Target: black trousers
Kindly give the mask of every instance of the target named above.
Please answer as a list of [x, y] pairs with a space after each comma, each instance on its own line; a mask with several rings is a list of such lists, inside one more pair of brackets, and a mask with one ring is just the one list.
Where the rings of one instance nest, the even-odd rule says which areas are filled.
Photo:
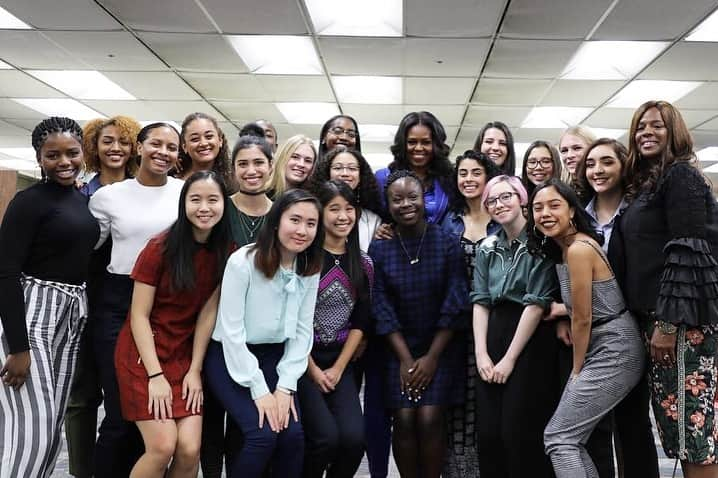
[[[600, 478], [615, 478], [615, 473], [613, 447], [613, 413], [608, 413], [598, 424], [592, 433], [586, 445], [586, 449], [591, 459], [595, 465], [599, 473]], [[572, 347], [559, 343], [559, 366], [560, 382], [559, 395], [561, 394], [570, 375], [573, 365], [573, 358]], [[626, 475], [629, 476], [641, 476], [639, 475]]]
[[[480, 476], [495, 478], [549, 478], [553, 476], [552, 464], [544, 451], [543, 432], [558, 403], [557, 384], [557, 350], [558, 342], [555, 336], [553, 324], [541, 322], [520, 355], [506, 384], [489, 384], [480, 379], [477, 384], [477, 436]], [[492, 307], [488, 325], [487, 346], [489, 355], [495, 365], [502, 359], [515, 333], [523, 308], [521, 304], [503, 303]]]
[[[303, 472], [303, 478], [321, 478], [326, 470], [328, 478], [352, 478], [360, 465], [365, 449], [363, 417], [351, 362], [345, 370], [334, 391], [327, 394], [323, 393], [307, 373], [298, 382], [298, 396], [302, 410], [302, 420], [305, 436], [305, 456]], [[319, 367], [323, 369], [331, 367], [341, 350], [312, 351], [312, 357]]]

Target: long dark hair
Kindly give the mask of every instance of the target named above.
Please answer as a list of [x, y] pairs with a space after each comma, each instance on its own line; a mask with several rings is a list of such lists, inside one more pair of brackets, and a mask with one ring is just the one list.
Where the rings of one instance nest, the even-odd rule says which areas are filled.
[[321, 160], [327, 153], [327, 151], [325, 139], [329, 129], [335, 120], [342, 118], [347, 119], [353, 123], [356, 133], [354, 150], [361, 151], [361, 143], [360, 134], [357, 121], [353, 117], [342, 114], [340, 115], [336, 115], [332, 117], [324, 123], [320, 131], [318, 154], [317, 160]]
[[321, 157], [312, 175], [309, 179], [309, 184], [307, 189], [316, 194], [325, 182], [330, 180], [330, 172], [332, 163], [335, 157], [342, 153], [347, 153], [352, 155], [357, 160], [360, 169], [359, 178], [359, 182], [354, 195], [355, 200], [354, 204], [362, 208], [373, 212], [379, 214], [382, 210], [378, 183], [369, 164], [359, 150], [339, 146], [322, 157]]
[[626, 164], [628, 155], [626, 147], [620, 142], [612, 138], [599, 138], [590, 144], [585, 150], [576, 167], [576, 174], [573, 182], [573, 186], [578, 196], [584, 204], [588, 204], [596, 194], [589, 182], [586, 176], [586, 164], [587, 158], [591, 151], [599, 146], [605, 145], [611, 147], [621, 166], [620, 188], [625, 192], [627, 168]]
[[183, 150], [186, 144], [185, 135], [189, 124], [196, 120], [203, 119], [211, 122], [217, 133], [222, 143], [217, 155], [214, 160], [212, 170], [218, 173], [230, 190], [234, 190], [233, 178], [231, 174], [229, 163], [229, 149], [225, 135], [215, 118], [205, 113], [199, 112], [195, 112], [186, 116], [181, 125], [179, 158], [180, 164], [180, 171], [185, 172], [190, 170], [192, 165], [192, 158]]
[[490, 160], [486, 154], [473, 150], [468, 150], [456, 158], [454, 168], [454, 181], [451, 190], [449, 209], [456, 213], [461, 213], [465, 212], [468, 206], [465, 198], [458, 189], [458, 177], [460, 164], [465, 160], [474, 160], [483, 168], [486, 176], [484, 188], [489, 180], [501, 174], [501, 170], [494, 162]]
[[[357, 216], [357, 221], [348, 235], [346, 247], [349, 266], [349, 270], [345, 271], [349, 277], [353, 287], [358, 294], [363, 292], [365, 295], [368, 291], [367, 287], [368, 279], [366, 273], [362, 265], [362, 255], [359, 244], [358, 222], [361, 212], [359, 209]], [[323, 182], [315, 193], [322, 207], [322, 217], [323, 211], [332, 200], [338, 196], [342, 197], [350, 204], [355, 204], [355, 199], [354, 194], [350, 187], [342, 181], [332, 180]]]
[[553, 145], [546, 141], [542, 140], [536, 140], [529, 145], [524, 155], [522, 167], [521, 179], [530, 196], [532, 194], [536, 187], [530, 180], [528, 177], [528, 173], [527, 162], [530, 155], [533, 150], [540, 147], [546, 148], [549, 152], [552, 162], [553, 170], [551, 179], [555, 178], [560, 179], [562, 175], [562, 165], [559, 153], [557, 149]]
[[533, 215], [533, 205], [535, 197], [540, 191], [546, 188], [553, 187], [562, 198], [566, 200], [570, 208], [574, 208], [574, 214], [573, 221], [576, 231], [587, 235], [593, 239], [600, 245], [604, 242], [602, 237], [600, 237], [591, 224], [591, 218], [583, 207], [577, 195], [572, 188], [567, 185], [557, 178], [552, 178], [547, 181], [537, 186], [531, 195], [528, 202], [527, 235], [527, 248], [531, 254], [539, 256], [544, 256], [558, 263], [563, 262], [562, 257], [562, 251], [560, 247], [554, 240], [550, 240], [537, 229]]
[[[215, 254], [217, 266], [215, 279], [219, 282], [222, 276], [230, 248], [231, 239], [228, 210], [230, 201], [226, 187], [219, 174], [213, 171], [201, 171], [193, 174], [185, 182], [180, 194], [177, 219], [167, 232], [163, 255], [164, 264], [169, 268], [171, 280], [171, 288], [175, 291], [191, 291], [195, 285], [194, 256], [199, 247], [205, 247]], [[194, 183], [203, 180], [211, 181], [217, 184], [220, 189], [224, 203], [224, 210], [220, 221], [213, 227], [206, 244], [199, 246], [194, 239], [192, 225], [186, 214], [186, 200], [189, 189]]]
[[503, 164], [499, 167], [504, 174], [515, 175], [515, 165], [516, 161], [515, 154], [514, 141], [513, 136], [508, 126], [504, 123], [500, 121], [493, 121], [485, 124], [479, 132], [473, 149], [477, 151], [481, 151], [481, 147], [486, 132], [490, 129], [497, 129], [503, 132], [506, 139], [507, 147], [507, 157]]
[[319, 213], [316, 236], [308, 248], [302, 253], [297, 255], [297, 263], [296, 270], [299, 275], [309, 276], [320, 272], [323, 264], [323, 252], [324, 232], [321, 217], [321, 206], [316, 197], [302, 189], [291, 189], [278, 196], [267, 214], [263, 225], [258, 233], [256, 242], [251, 246], [251, 251], [256, 251], [254, 265], [270, 280], [276, 273], [280, 265], [281, 255], [277, 233], [283, 213], [292, 205], [302, 202], [307, 202], [313, 204]]
[[407, 136], [411, 128], [418, 125], [426, 126], [431, 131], [432, 143], [432, 159], [428, 165], [428, 175], [430, 179], [438, 178], [442, 189], [446, 192], [451, 190], [451, 183], [453, 176], [452, 165], [449, 159], [450, 148], [446, 143], [447, 137], [443, 126], [440, 122], [432, 113], [425, 111], [408, 113], [401, 121], [396, 132], [393, 145], [389, 148], [395, 159], [387, 166], [391, 172], [400, 169], [412, 170], [406, 151], [407, 147]]

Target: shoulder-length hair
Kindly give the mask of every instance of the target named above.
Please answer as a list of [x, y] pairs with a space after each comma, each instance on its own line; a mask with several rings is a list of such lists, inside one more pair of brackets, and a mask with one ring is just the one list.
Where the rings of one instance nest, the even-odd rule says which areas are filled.
[[361, 151], [361, 139], [357, 121], [353, 117], [342, 114], [340, 115], [336, 115], [332, 117], [324, 123], [320, 131], [319, 140], [318, 159], [320, 160], [327, 154], [326, 139], [327, 134], [331, 126], [336, 120], [341, 118], [346, 119], [353, 123], [356, 134], [354, 150]]
[[221, 219], [213, 228], [205, 245], [215, 255], [217, 264], [215, 279], [219, 282], [222, 276], [230, 248], [231, 240], [228, 211], [230, 199], [225, 185], [220, 175], [216, 171], [200, 171], [193, 174], [186, 180], [180, 194], [177, 219], [167, 232], [163, 256], [164, 263], [170, 272], [172, 291], [189, 291], [195, 287], [194, 255], [198, 247], [194, 240], [192, 224], [187, 217], [186, 208], [187, 195], [191, 186], [198, 181], [211, 181], [218, 185], [224, 202], [224, 210]]
[[98, 143], [101, 137], [102, 130], [109, 126], [115, 126], [119, 133], [120, 139], [125, 140], [131, 145], [130, 157], [125, 165], [125, 177], [134, 177], [139, 166], [136, 138], [142, 126], [135, 119], [125, 116], [119, 115], [107, 119], [99, 118], [88, 121], [83, 128], [83, 148], [85, 163], [88, 171], [99, 173], [101, 170], [101, 162], [99, 158], [98, 147]]
[[[659, 178], [668, 167], [678, 161], [693, 161], [695, 157], [692, 138], [687, 126], [678, 109], [666, 101], [651, 100], [641, 105], [635, 112], [632, 118], [629, 133], [628, 158], [626, 164], [628, 176], [626, 195], [630, 198], [634, 196], [642, 189], [653, 190]], [[642, 159], [636, 140], [636, 135], [639, 124], [644, 114], [651, 108], [656, 108], [659, 112], [665, 125], [667, 133], [667, 145], [658, 161], [647, 161]]]
[[504, 174], [511, 175], [515, 175], [515, 170], [516, 164], [514, 141], [513, 136], [508, 126], [504, 123], [500, 121], [493, 121], [485, 124], [479, 132], [473, 148], [476, 151], [481, 151], [481, 147], [486, 133], [489, 129], [497, 129], [503, 132], [506, 139], [507, 149], [507, 156], [504, 162], [499, 168]]
[[198, 119], [203, 119], [211, 122], [222, 142], [221, 146], [211, 169], [218, 173], [228, 187], [230, 191], [233, 190], [233, 179], [231, 175], [229, 163], [229, 148], [226, 137], [215, 118], [205, 113], [199, 112], [195, 112], [186, 116], [181, 125], [179, 157], [179, 167], [180, 173], [185, 172], [190, 170], [192, 165], [192, 159], [184, 150], [186, 143], [185, 137], [189, 124]]
[[526, 190], [521, 181], [518, 177], [503, 174], [493, 178], [487, 182], [481, 197], [482, 204], [485, 204], [493, 187], [502, 182], [507, 182], [514, 190], [518, 194], [521, 206], [526, 206], [528, 199], [528, 195]]
[[277, 232], [279, 228], [282, 216], [287, 209], [297, 203], [306, 202], [315, 206], [318, 213], [318, 219], [316, 236], [308, 248], [302, 253], [297, 255], [296, 272], [302, 276], [309, 276], [320, 272], [323, 264], [323, 253], [324, 231], [321, 219], [321, 205], [315, 196], [302, 189], [290, 189], [277, 197], [265, 218], [264, 224], [258, 233], [256, 242], [251, 246], [251, 251], [256, 251], [254, 265], [270, 280], [276, 273], [280, 265], [281, 257], [280, 245]]
[[473, 150], [467, 150], [461, 155], [457, 156], [454, 167], [454, 181], [451, 190], [451, 195], [449, 209], [457, 213], [465, 212], [468, 206], [465, 198], [458, 188], [459, 168], [462, 162], [466, 160], [474, 160], [484, 169], [484, 173], [486, 177], [484, 188], [491, 179], [501, 174], [501, 170], [486, 154]]
[[[561, 155], [561, 143], [565, 136], [569, 135], [581, 138], [587, 146], [592, 144], [597, 139], [594, 133], [589, 127], [582, 125], [576, 125], [568, 128], [562, 132], [556, 147], [559, 149], [559, 155]], [[561, 178], [565, 183], [574, 187], [576, 187], [574, 183], [575, 179], [571, 174], [568, 168], [564, 167]]]
[[[367, 290], [368, 279], [365, 271], [362, 265], [362, 255], [359, 243], [358, 222], [361, 212], [359, 209], [357, 216], [357, 220], [349, 234], [346, 246], [349, 268], [346, 272], [350, 279], [355, 291], [359, 293], [363, 291], [366, 296]], [[323, 182], [317, 189], [316, 194], [322, 207], [322, 218], [323, 216], [323, 211], [333, 199], [339, 196], [343, 197], [349, 204], [355, 204], [355, 197], [353, 192], [349, 186], [342, 181], [333, 180]]]
[[272, 192], [276, 198], [288, 189], [285, 174], [286, 167], [292, 155], [302, 145], [308, 145], [312, 150], [315, 158], [312, 169], [309, 174], [310, 178], [317, 163], [317, 151], [311, 138], [301, 134], [299, 134], [291, 137], [280, 146], [275, 156], [274, 166], [271, 177], [267, 185], [267, 189]]
[[526, 188], [529, 195], [531, 195], [536, 186], [529, 180], [527, 170], [527, 163], [529, 156], [533, 150], [539, 147], [545, 147], [549, 152], [553, 166], [553, 172], [551, 178], [556, 178], [560, 179], [562, 174], [562, 165], [558, 151], [553, 145], [546, 141], [540, 140], [536, 140], [530, 144], [525, 153], [523, 159], [521, 178]]
[[411, 128], [418, 125], [426, 126], [431, 131], [433, 156], [428, 165], [428, 175], [430, 179], [438, 178], [443, 191], [450, 191], [452, 175], [452, 167], [449, 157], [450, 148], [446, 143], [447, 136], [443, 126], [440, 122], [432, 113], [425, 111], [408, 113], [401, 121], [396, 132], [393, 145], [389, 148], [394, 158], [388, 167], [390, 171], [401, 169], [411, 170], [410, 162], [407, 156], [407, 137]]
[[610, 147], [616, 156], [621, 166], [620, 186], [622, 190], [625, 190], [626, 184], [626, 175], [627, 167], [626, 167], [628, 152], [625, 146], [617, 140], [612, 138], [600, 138], [591, 143], [585, 150], [582, 158], [578, 161], [576, 169], [576, 176], [573, 182], [573, 186], [579, 198], [585, 205], [595, 196], [595, 191], [590, 184], [586, 176], [586, 172], [587, 168], [586, 163], [588, 156], [592, 150], [599, 146], [605, 145]]
[[331, 168], [333, 161], [339, 154], [346, 153], [351, 155], [357, 160], [360, 169], [359, 176], [359, 183], [353, 194], [355, 200], [354, 204], [360, 208], [369, 210], [375, 213], [379, 214], [382, 209], [380, 200], [378, 183], [372, 171], [371, 167], [364, 157], [361, 152], [355, 149], [339, 146], [322, 157], [319, 160], [313, 174], [309, 180], [308, 190], [318, 195], [319, 190], [325, 182], [329, 181], [331, 176]]
[[553, 187], [562, 198], [566, 200], [570, 208], [574, 209], [573, 223], [577, 231], [587, 235], [593, 239], [600, 245], [603, 243], [603, 238], [601, 238], [592, 226], [590, 217], [583, 207], [577, 195], [571, 187], [567, 185], [557, 178], [551, 178], [550, 180], [537, 186], [529, 199], [528, 205], [527, 232], [527, 248], [531, 254], [538, 256], [547, 257], [555, 262], [559, 263], [563, 262], [562, 257], [562, 251], [560, 247], [554, 240], [550, 240], [537, 229], [533, 214], [533, 203], [538, 192], [549, 187]]

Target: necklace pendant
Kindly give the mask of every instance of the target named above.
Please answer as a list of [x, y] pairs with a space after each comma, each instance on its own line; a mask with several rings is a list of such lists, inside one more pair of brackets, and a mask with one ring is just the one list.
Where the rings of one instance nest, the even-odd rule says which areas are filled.
[[334, 259], [335, 266], [339, 266], [340, 265], [340, 261], [339, 260], [335, 258], [335, 261]]
[[419, 258], [418, 257], [411, 260], [410, 261], [410, 265], [414, 265], [420, 262]]

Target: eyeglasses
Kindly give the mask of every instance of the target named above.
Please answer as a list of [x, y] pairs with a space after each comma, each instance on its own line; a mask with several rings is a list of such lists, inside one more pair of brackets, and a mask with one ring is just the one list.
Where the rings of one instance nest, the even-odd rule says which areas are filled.
[[534, 169], [540, 164], [542, 169], [546, 169], [552, 166], [553, 162], [552, 159], [546, 158], [544, 158], [540, 160], [533, 159], [529, 159], [526, 161], [527, 169]]
[[334, 172], [336, 173], [340, 173], [344, 171], [351, 173], [356, 173], [360, 170], [359, 166], [351, 165], [347, 165], [335, 164], [337, 165], [332, 165], [330, 169]]
[[345, 135], [349, 138], [354, 139], [357, 137], [357, 132], [353, 130], [349, 129], [345, 129], [341, 127], [337, 126], [336, 126], [334, 127], [333, 127], [329, 130], [333, 135], [338, 136]]
[[506, 192], [496, 196], [487, 198], [485, 205], [488, 208], [492, 208], [496, 207], [498, 201], [502, 203], [502, 204], [507, 205], [511, 200], [514, 195], [519, 195], [515, 192]]

